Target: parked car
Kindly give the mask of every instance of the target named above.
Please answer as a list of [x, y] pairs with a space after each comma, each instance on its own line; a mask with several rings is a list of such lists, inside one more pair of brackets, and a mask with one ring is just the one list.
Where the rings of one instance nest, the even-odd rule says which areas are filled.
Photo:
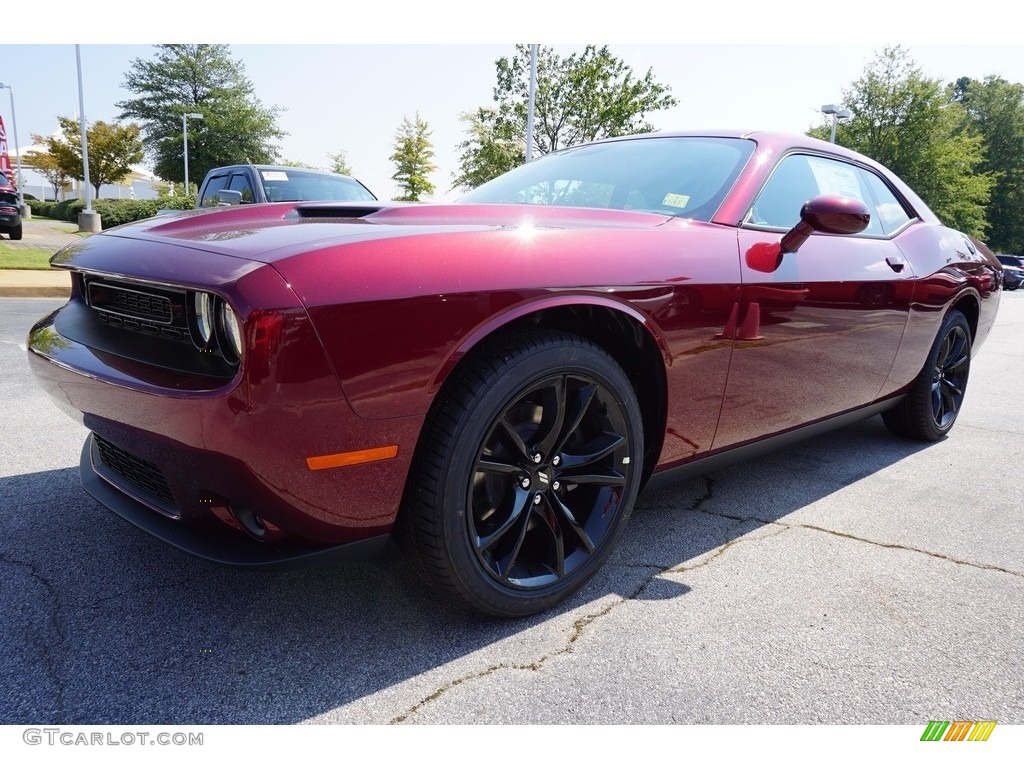
[[323, 171], [285, 166], [255, 165], [236, 165], [212, 169], [206, 176], [197, 196], [197, 208], [224, 205], [292, 201], [373, 201], [377, 198], [359, 181], [349, 176]]
[[880, 413], [896, 435], [930, 442], [946, 437], [961, 410], [973, 357], [993, 327], [1001, 294], [1000, 265], [983, 243], [944, 226], [913, 191], [879, 164], [834, 144], [771, 133], [691, 132], [626, 137], [574, 147], [525, 164], [449, 204], [406, 206], [375, 202], [288, 203], [236, 207], [130, 224], [80, 241], [56, 254], [51, 263], [72, 272], [72, 299], [33, 327], [27, 349], [37, 381], [67, 410], [79, 412], [90, 432], [80, 462], [84, 489], [117, 514], [176, 547], [222, 564], [269, 567], [369, 556], [396, 534], [425, 578], [455, 604], [499, 616], [531, 615], [573, 594], [608, 559], [642, 489]]
[[996, 258], [1003, 264], [1003, 283], [1006, 290], [1013, 291], [1018, 289], [1024, 282], [1024, 258], [1015, 255], [997, 254]]
[[1008, 266], [1004, 266], [1003, 271], [1003, 280], [1004, 288], [1009, 291], [1016, 291], [1024, 282], [1024, 269]]
[[7, 234], [11, 240], [22, 240], [23, 230], [20, 203], [16, 189], [10, 186], [0, 186], [0, 232]]

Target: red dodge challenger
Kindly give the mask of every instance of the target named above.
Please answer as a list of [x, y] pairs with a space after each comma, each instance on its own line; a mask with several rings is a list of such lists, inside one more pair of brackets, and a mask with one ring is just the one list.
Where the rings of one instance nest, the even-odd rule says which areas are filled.
[[505, 617], [541, 612], [576, 591], [610, 556], [644, 484], [690, 473], [879, 413], [897, 436], [933, 441], [946, 436], [962, 406], [972, 356], [992, 327], [1002, 288], [1001, 265], [983, 244], [944, 225], [905, 184], [870, 159], [813, 138], [766, 133], [688, 132], [626, 137], [579, 146], [540, 158], [481, 186], [454, 204], [290, 203], [231, 206], [142, 221], [107, 231], [58, 251], [51, 263], [72, 272], [71, 300], [31, 329], [28, 354], [39, 383], [91, 431], [81, 454], [82, 485], [98, 501], [147, 532], [200, 557], [235, 566], [272, 567], [372, 555], [396, 534], [423, 576], [457, 605]]

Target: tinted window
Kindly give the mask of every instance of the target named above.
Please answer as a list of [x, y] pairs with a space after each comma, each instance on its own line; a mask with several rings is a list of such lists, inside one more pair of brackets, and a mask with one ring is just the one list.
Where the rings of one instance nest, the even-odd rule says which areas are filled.
[[248, 174], [242, 173], [236, 173], [232, 175], [228, 189], [234, 191], [241, 192], [241, 203], [252, 203], [255, 201], [253, 191], [249, 179]]
[[782, 160], [757, 197], [744, 222], [749, 225], [788, 229], [799, 222], [801, 207], [809, 200], [820, 195], [834, 195], [855, 198], [865, 203], [871, 216], [870, 222], [863, 234], [878, 235], [891, 234], [912, 219], [904, 206], [884, 182], [873, 173], [858, 166], [831, 159], [807, 155], [789, 155]]
[[711, 218], [752, 152], [755, 144], [747, 140], [694, 137], [653, 137], [586, 145], [547, 155], [511, 171], [464, 195], [459, 203], [508, 203], [575, 206], [647, 211], [704, 220]]
[[203, 193], [203, 198], [199, 205], [204, 207], [209, 206], [218, 206], [217, 192], [225, 188], [228, 180], [228, 174], [211, 177]]
[[882, 230], [886, 234], [890, 234], [901, 228], [913, 218], [907, 211], [903, 204], [880, 178], [868, 171], [860, 169], [872, 196], [877, 219]]
[[259, 170], [259, 174], [264, 188], [267, 200], [271, 202], [294, 201], [372, 201], [376, 199], [368, 190], [355, 180], [344, 176], [294, 169], [281, 169], [279, 170]]
[[11, 205], [18, 205], [19, 200], [17, 195], [12, 193], [4, 192], [0, 192], [0, 204]]

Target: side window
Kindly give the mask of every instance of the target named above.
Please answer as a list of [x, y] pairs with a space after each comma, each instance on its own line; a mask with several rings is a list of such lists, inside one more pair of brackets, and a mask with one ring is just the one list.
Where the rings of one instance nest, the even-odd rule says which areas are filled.
[[230, 190], [237, 191], [242, 193], [242, 203], [254, 203], [254, 195], [247, 174], [237, 173], [232, 175], [229, 187]]
[[212, 177], [203, 192], [203, 198], [200, 203], [200, 207], [218, 206], [217, 192], [225, 188], [229, 176], [225, 174]]
[[[746, 224], [788, 229], [799, 222], [800, 210], [805, 202], [818, 195], [835, 195], [855, 198], [865, 203], [872, 217], [863, 234], [882, 235], [891, 230], [884, 227], [883, 220], [877, 209], [874, 189], [869, 186], [872, 179], [884, 188], [880, 179], [856, 166], [830, 159], [807, 155], [792, 155], [783, 159], [755, 201], [745, 221]], [[903, 210], [889, 191], [886, 203], [896, 202], [901, 212]]]
[[908, 212], [902, 203], [882, 179], [869, 171], [861, 169], [873, 201], [868, 205], [872, 210], [872, 220], [877, 221], [883, 234], [890, 234], [900, 229], [914, 218]]
[[790, 155], [781, 161], [756, 199], [744, 222], [756, 226], [776, 227], [788, 230], [799, 222], [800, 210], [805, 202], [819, 194], [818, 182], [808, 162], [813, 158], [803, 155]]

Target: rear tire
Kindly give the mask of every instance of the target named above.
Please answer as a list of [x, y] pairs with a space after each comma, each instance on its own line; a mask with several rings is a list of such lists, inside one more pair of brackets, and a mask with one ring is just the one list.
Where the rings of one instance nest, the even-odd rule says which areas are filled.
[[10, 230], [9, 236], [12, 241], [22, 239], [22, 225], [19, 224], [18, 226]]
[[623, 370], [609, 354], [589, 341], [566, 333], [541, 331], [496, 341], [456, 371], [436, 399], [421, 436], [397, 532], [417, 569], [437, 590], [464, 608], [496, 616], [519, 617], [543, 611], [577, 591], [604, 564], [624, 529], [637, 494], [643, 467], [642, 419], [635, 393]]
[[896, 435], [922, 441], [935, 441], [944, 437], [952, 427], [961, 409], [969, 376], [971, 349], [971, 330], [965, 317], [959, 310], [952, 310], [944, 319], [924, 367], [913, 383], [906, 397], [894, 408], [882, 414], [885, 424]]

